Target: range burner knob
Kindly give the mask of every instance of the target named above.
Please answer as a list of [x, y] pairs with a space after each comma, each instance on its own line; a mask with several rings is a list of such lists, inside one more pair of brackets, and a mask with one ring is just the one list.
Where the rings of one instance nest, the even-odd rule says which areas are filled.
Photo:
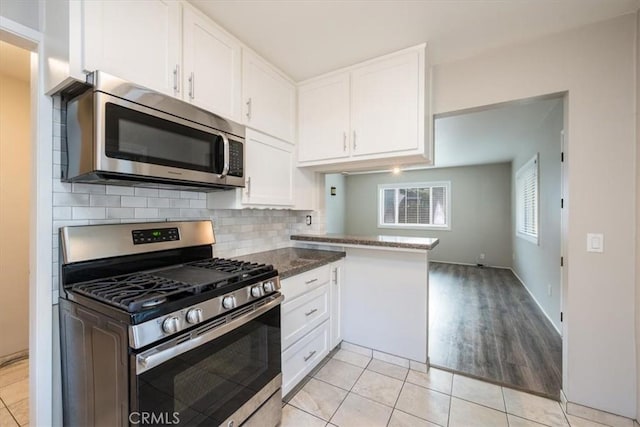
[[268, 281], [263, 283], [263, 288], [265, 293], [269, 293], [274, 291], [275, 289], [275, 287], [273, 281]]
[[186, 314], [186, 321], [190, 324], [195, 324], [203, 321], [203, 316], [202, 309], [198, 308], [195, 308], [188, 310]]
[[178, 332], [179, 328], [179, 320], [176, 316], [172, 316], [165, 319], [162, 324], [162, 329], [165, 333], [170, 334], [172, 334]]
[[234, 297], [232, 296], [227, 296], [223, 298], [222, 303], [223, 308], [228, 309], [234, 308], [236, 305], [236, 301]]
[[251, 295], [255, 298], [257, 298], [261, 296], [262, 294], [262, 289], [258, 284], [257, 286], [253, 286], [251, 289]]

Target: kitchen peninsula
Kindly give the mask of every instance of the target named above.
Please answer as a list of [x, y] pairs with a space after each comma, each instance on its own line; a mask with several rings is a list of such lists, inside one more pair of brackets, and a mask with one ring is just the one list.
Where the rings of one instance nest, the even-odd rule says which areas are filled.
[[394, 236], [357, 236], [337, 234], [293, 234], [290, 239], [302, 244], [337, 247], [346, 252], [344, 283], [342, 289], [342, 337], [344, 341], [367, 347], [392, 356], [396, 356], [422, 363], [427, 363], [428, 349], [428, 275], [429, 251], [438, 245], [439, 239], [429, 238]]

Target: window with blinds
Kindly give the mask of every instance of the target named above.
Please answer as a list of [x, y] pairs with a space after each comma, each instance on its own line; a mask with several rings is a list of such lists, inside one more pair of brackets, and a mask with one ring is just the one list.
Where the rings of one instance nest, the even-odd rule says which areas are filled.
[[515, 178], [516, 208], [516, 235], [519, 237], [537, 244], [538, 242], [539, 227], [538, 216], [539, 204], [538, 153], [517, 170]]
[[391, 184], [379, 185], [379, 227], [431, 228], [450, 229], [450, 182], [444, 182], [432, 183]]

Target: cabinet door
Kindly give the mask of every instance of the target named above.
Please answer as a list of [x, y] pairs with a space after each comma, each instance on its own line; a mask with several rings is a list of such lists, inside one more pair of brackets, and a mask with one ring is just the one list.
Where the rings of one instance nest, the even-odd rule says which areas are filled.
[[294, 159], [293, 146], [288, 143], [252, 130], [247, 128], [246, 137], [246, 185], [242, 203], [249, 204], [272, 205], [293, 205], [293, 163]]
[[349, 156], [349, 74], [345, 73], [298, 86], [298, 128], [299, 162], [333, 159]]
[[331, 307], [330, 330], [330, 349], [335, 348], [342, 340], [341, 309], [342, 299], [341, 295], [344, 273], [344, 261], [339, 261], [331, 264], [331, 271], [332, 275], [330, 285], [330, 303]]
[[169, 0], [156, 0], [140, 1], [136, 0], [104, 1], [93, 0], [83, 2], [84, 58], [84, 70], [89, 71], [101, 70], [121, 78], [163, 93], [171, 95], [177, 95], [177, 80], [174, 72], [179, 63], [180, 27], [180, 3]]
[[424, 81], [421, 77], [424, 65], [421, 52], [412, 51], [353, 70], [351, 78], [351, 121], [352, 155], [356, 156], [419, 149], [420, 122], [424, 123], [423, 113]]
[[293, 142], [295, 135], [295, 86], [271, 66], [250, 51], [243, 50], [243, 85], [242, 89], [243, 95], [243, 122], [248, 126], [287, 141]]
[[230, 36], [220, 29], [210, 20], [185, 5], [183, 13], [183, 68], [184, 72], [182, 77], [183, 99], [193, 103], [202, 108], [236, 121], [240, 121], [240, 104], [241, 100], [240, 83], [241, 74], [240, 65], [240, 44]]

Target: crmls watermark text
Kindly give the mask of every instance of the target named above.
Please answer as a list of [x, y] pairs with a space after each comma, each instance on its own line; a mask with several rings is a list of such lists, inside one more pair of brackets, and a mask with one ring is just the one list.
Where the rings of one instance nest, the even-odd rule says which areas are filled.
[[176, 425], [180, 423], [179, 412], [162, 412], [158, 413], [152, 412], [146, 412], [133, 412], [129, 414], [129, 422], [134, 425], [147, 425], [151, 424], [156, 425], [160, 424], [165, 425]]

